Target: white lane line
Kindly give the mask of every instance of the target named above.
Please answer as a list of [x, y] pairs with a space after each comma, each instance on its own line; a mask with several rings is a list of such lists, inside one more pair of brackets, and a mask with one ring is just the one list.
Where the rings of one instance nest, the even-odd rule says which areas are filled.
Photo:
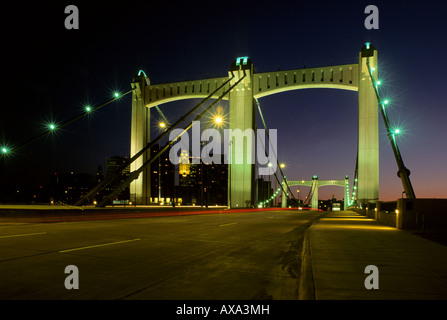
[[29, 236], [38, 235], [47, 234], [46, 232], [42, 232], [40, 233], [36, 233], [22, 234], [12, 235], [4, 236], [0, 236], [0, 238], [7, 238], [16, 237]]
[[225, 226], [234, 225], [238, 223], [236, 222], [232, 222], [234, 223], [231, 223], [219, 225], [221, 227]]
[[95, 245], [82, 247], [70, 249], [64, 250], [59, 251], [59, 253], [62, 253], [74, 251], [87, 249], [92, 248], [102, 247], [105, 246], [114, 245], [118, 244], [131, 242], [140, 240], [142, 239], [133, 239], [131, 240], [127, 240], [114, 242], [102, 244]]

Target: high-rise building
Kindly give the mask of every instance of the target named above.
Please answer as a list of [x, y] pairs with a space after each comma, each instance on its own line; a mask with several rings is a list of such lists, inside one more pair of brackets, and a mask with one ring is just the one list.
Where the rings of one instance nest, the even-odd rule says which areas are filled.
[[[151, 203], [162, 204], [171, 204], [176, 197], [175, 188], [175, 165], [171, 163], [169, 157], [169, 153], [170, 152], [166, 151], [154, 161], [151, 165], [151, 192], [150, 199]], [[150, 149], [151, 157], [153, 157], [158, 154], [161, 147], [157, 144]]]
[[[228, 189], [228, 164], [217, 164], [214, 163], [206, 164], [200, 161], [200, 163], [194, 163], [194, 159], [190, 156], [187, 174], [183, 173], [187, 171], [179, 170], [179, 181], [178, 196], [182, 198], [184, 204], [192, 204], [205, 206], [210, 205], [227, 205]], [[221, 162], [223, 163], [223, 158]]]
[[265, 179], [261, 177], [257, 179], [256, 178], [257, 186], [257, 197], [258, 203], [263, 202], [267, 200], [272, 196], [273, 192], [271, 181], [267, 180], [263, 180]]
[[57, 172], [53, 172], [50, 179], [50, 198], [53, 203], [65, 203], [70, 204], [75, 202], [83, 196], [87, 194], [90, 189], [94, 184], [94, 178], [90, 174], [84, 173], [80, 173], [73, 171], [63, 173]]
[[[109, 176], [123, 166], [128, 159], [127, 157], [115, 156], [111, 156], [106, 159], [106, 176]], [[127, 166], [121, 173], [120, 177], [115, 183], [108, 185], [105, 189], [105, 193], [107, 194], [115, 190], [118, 184], [122, 183], [126, 179], [130, 172], [130, 166]], [[128, 185], [116, 198], [116, 200], [130, 200], [130, 190]]]

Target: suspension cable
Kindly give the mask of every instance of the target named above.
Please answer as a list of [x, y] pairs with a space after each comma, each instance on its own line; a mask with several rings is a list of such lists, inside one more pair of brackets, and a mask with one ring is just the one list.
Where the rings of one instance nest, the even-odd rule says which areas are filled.
[[87, 195], [81, 197], [75, 205], [82, 205], [86, 201], [90, 200], [94, 196], [100, 191], [104, 189], [105, 187], [121, 177], [121, 173], [132, 163], [137, 159], [145, 152], [151, 148], [163, 138], [173, 130], [182, 122], [195, 111], [199, 108], [207, 101], [217, 92], [226, 86], [234, 77], [233, 76], [227, 80], [220, 86], [211, 93], [198, 104], [190, 110], [185, 114], [171, 126], [167, 130], [163, 131], [160, 135], [150, 142], [138, 152], [129, 159], [123, 162], [123, 164], [110, 174], [107, 178], [103, 180], [97, 185], [89, 191]]
[[388, 138], [392, 147], [392, 148], [398, 168], [397, 176], [401, 179], [407, 198], [415, 199], [416, 198], [409, 176], [411, 171], [405, 167], [402, 157], [399, 150], [395, 136], [396, 132], [393, 132], [391, 129], [388, 117], [385, 108], [385, 103], [381, 99], [378, 90], [378, 84], [374, 78], [372, 71], [370, 66], [369, 57], [367, 57], [366, 63], [368, 70], [372, 83], [378, 102], [384, 122], [386, 127], [387, 133]]
[[[60, 129], [67, 126], [72, 123], [105, 106], [123, 97], [132, 92], [135, 89], [131, 89], [126, 92], [122, 94], [118, 94], [114, 97], [103, 103], [95, 107], [90, 107], [80, 114], [70, 119], [58, 124], [53, 126], [48, 130], [25, 142], [19, 145], [8, 150], [8, 153], [14, 152], [52, 133], [57, 129]], [[0, 158], [2, 155], [0, 153]]]
[[167, 119], [163, 113], [160, 109], [158, 105], [154, 107], [156, 108], [156, 109], [159, 114], [163, 119], [166, 124], [166, 126], [170, 126], [170, 122]]
[[303, 203], [303, 207], [304, 205], [305, 204], [309, 204], [309, 202], [312, 198], [314, 192], [314, 188], [312, 188], [312, 185], [309, 191], [308, 196], [307, 196], [305, 201]]
[[[272, 150], [274, 154], [275, 158], [277, 162], [277, 166], [279, 169], [282, 177], [285, 182], [286, 186], [286, 190], [290, 190], [289, 191], [295, 201], [298, 201], [295, 197], [288, 184], [281, 167], [273, 145], [271, 143], [270, 137], [261, 109], [260, 104], [257, 98], [254, 98], [257, 105], [260, 116], [270, 145], [269, 151]], [[277, 176], [277, 173], [275, 171], [275, 178], [277, 179], [278, 183], [281, 187], [282, 191], [287, 194], [284, 189], [281, 182], [279, 180]], [[265, 147], [264, 145], [264, 150], [267, 157], [267, 152]]]
[[[98, 207], [103, 207], [112, 200], [118, 194], [134, 180], [138, 178], [139, 174], [144, 170], [144, 168], [150, 165], [175, 143], [177, 139], [178, 139], [192, 127], [194, 121], [197, 121], [201, 119], [203, 115], [207, 112], [219, 102], [235, 87], [247, 76], [244, 71], [244, 75], [237, 81], [232, 85], [216, 100], [209, 106], [205, 109], [175, 138], [171, 141], [161, 150], [155, 155], [146, 161], [141, 167], [130, 173], [128, 177], [116, 187], [116, 189], [109, 194], [105, 196], [102, 201], [98, 205]], [[228, 81], [234, 78], [234, 74]], [[176, 128], [176, 125], [173, 125], [172, 128]]]

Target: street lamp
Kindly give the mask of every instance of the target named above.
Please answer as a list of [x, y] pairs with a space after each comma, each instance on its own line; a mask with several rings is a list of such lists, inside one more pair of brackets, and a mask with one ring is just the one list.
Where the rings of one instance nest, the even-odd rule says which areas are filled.
[[[159, 160], [158, 171], [158, 204], [160, 205], [162, 204], [161, 199], [161, 156], [157, 159]], [[162, 121], [160, 122], [159, 123], [159, 128], [161, 129], [165, 129], [166, 127], [166, 123]], [[161, 147], [160, 145], [159, 150], [160, 152]]]
[[214, 119], [214, 123], [218, 125], [220, 125], [223, 121], [222, 117], [220, 116], [216, 116]]

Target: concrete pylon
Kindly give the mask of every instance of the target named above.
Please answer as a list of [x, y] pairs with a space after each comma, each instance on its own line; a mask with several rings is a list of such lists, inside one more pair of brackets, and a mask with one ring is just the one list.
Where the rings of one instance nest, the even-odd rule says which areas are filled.
[[344, 194], [344, 206], [343, 210], [345, 210], [346, 211], [348, 207], [349, 193], [349, 177], [347, 174], [345, 177]]
[[378, 117], [378, 101], [368, 69], [366, 62], [369, 57], [369, 62], [374, 78], [377, 79], [378, 70], [377, 65], [377, 51], [372, 44], [367, 43], [362, 48], [359, 54], [359, 64], [358, 111], [358, 182], [357, 195], [358, 203], [375, 203], [379, 197], [379, 137], [378, 132], [379, 128]]
[[281, 207], [284, 208], [288, 207], [287, 206], [287, 182], [286, 184], [287, 180], [285, 177], [282, 183], [282, 203]]
[[[133, 78], [132, 87], [134, 89], [132, 96], [132, 109], [131, 132], [131, 146], [130, 155], [131, 157], [137, 153], [150, 142], [150, 109], [146, 107], [144, 99], [145, 87], [150, 85], [149, 78], [144, 75], [141, 72]], [[130, 202], [137, 204], [149, 204], [150, 200], [151, 187], [150, 178], [150, 166], [147, 166], [142, 172], [137, 179], [130, 183]], [[133, 162], [130, 166], [130, 172], [134, 171], [142, 166], [150, 157], [150, 150], [147, 150], [146, 152]]]
[[312, 181], [312, 187], [311, 185], [312, 191], [311, 190], [312, 195], [311, 204], [311, 209], [313, 210], [317, 210], [318, 208], [318, 203], [319, 193], [318, 195], [319, 183], [318, 176], [313, 176]]
[[229, 189], [228, 206], [232, 208], [251, 207], [254, 203], [254, 191], [255, 158], [254, 149], [255, 144], [254, 125], [254, 105], [252, 76], [254, 72], [253, 64], [248, 57], [236, 59], [231, 66], [229, 73], [230, 78], [234, 74], [233, 84], [245, 75], [245, 78], [229, 93], [229, 156], [231, 159], [229, 162], [229, 178], [228, 185]]

